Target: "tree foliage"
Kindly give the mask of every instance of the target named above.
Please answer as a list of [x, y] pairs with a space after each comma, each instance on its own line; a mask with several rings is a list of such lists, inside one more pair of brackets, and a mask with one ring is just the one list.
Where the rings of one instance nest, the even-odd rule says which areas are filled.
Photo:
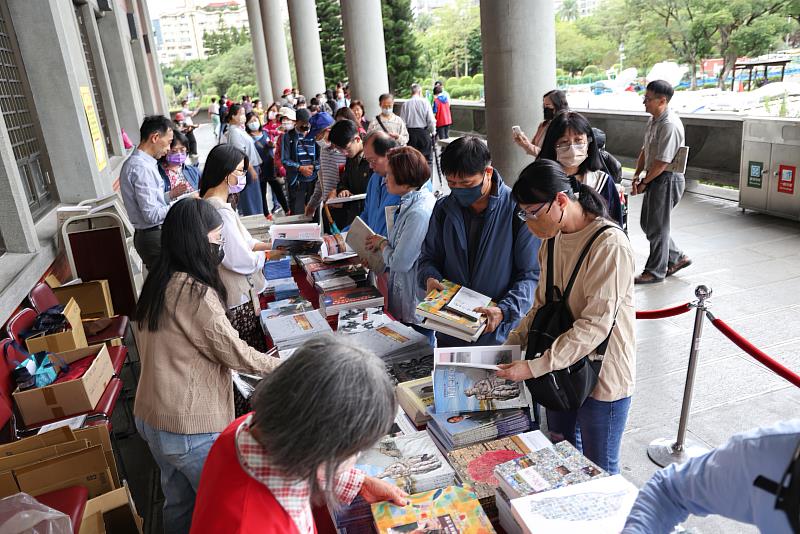
[[413, 31], [413, 18], [410, 4], [410, 0], [382, 0], [382, 14], [386, 56], [390, 90], [401, 96], [406, 96], [410, 94], [410, 85], [419, 80], [422, 73], [420, 65], [421, 50], [416, 35]]
[[347, 79], [347, 73], [340, 4], [339, 0], [317, 0], [316, 5], [319, 24], [320, 39], [322, 46], [322, 54], [325, 76], [326, 87], [333, 87], [339, 82]]
[[207, 31], [204, 33], [203, 40], [207, 55], [211, 57], [226, 53], [233, 48], [245, 44], [250, 44], [251, 41], [250, 37], [249, 28], [245, 27], [238, 29], [234, 27], [228, 27], [220, 16], [217, 30], [212, 32]]
[[482, 70], [482, 51], [480, 43], [480, 17], [478, 5], [470, 0], [456, 0], [436, 10], [430, 14], [418, 17], [415, 23], [415, 31], [422, 47], [422, 60], [428, 71], [427, 74], [433, 79], [449, 76], [459, 76], [477, 73]]

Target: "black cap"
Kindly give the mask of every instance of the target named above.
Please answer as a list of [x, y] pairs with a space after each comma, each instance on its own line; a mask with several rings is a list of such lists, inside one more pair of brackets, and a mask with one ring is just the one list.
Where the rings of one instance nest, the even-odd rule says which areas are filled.
[[310, 111], [306, 108], [303, 108], [296, 110], [296, 120], [298, 121], [309, 122], [311, 117]]

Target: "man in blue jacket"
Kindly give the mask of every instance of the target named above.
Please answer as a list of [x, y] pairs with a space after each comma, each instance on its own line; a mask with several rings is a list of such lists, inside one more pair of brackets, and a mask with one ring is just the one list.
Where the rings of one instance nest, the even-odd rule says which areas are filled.
[[314, 190], [320, 163], [320, 154], [314, 137], [307, 135], [311, 129], [310, 122], [311, 115], [307, 109], [301, 109], [296, 111], [296, 119], [294, 128], [284, 133], [281, 139], [281, 161], [287, 172], [286, 179], [289, 185], [289, 197], [290, 208], [293, 214], [304, 214], [305, 206]]
[[398, 142], [383, 132], [376, 131], [368, 135], [364, 143], [364, 156], [373, 172], [370, 177], [367, 186], [366, 197], [363, 210], [360, 215], [362, 219], [375, 233], [384, 236], [388, 235], [385, 207], [397, 206], [400, 202], [400, 196], [389, 193], [386, 184], [386, 176], [388, 172], [388, 152], [393, 148], [400, 146]]
[[[516, 221], [516, 204], [511, 197], [511, 191], [491, 165], [490, 153], [484, 141], [474, 136], [464, 136], [452, 142], [441, 154], [441, 167], [452, 193], [437, 201], [419, 259], [418, 283], [426, 292], [442, 288], [440, 281], [446, 279], [491, 297], [497, 306], [480, 309], [487, 317], [487, 326], [483, 335], [476, 341], [475, 345], [498, 345], [504, 342], [508, 334], [532, 307], [539, 274], [539, 267], [537, 257], [540, 241], [530, 233], [524, 223]], [[437, 332], [438, 347], [465, 345], [465, 341]]]

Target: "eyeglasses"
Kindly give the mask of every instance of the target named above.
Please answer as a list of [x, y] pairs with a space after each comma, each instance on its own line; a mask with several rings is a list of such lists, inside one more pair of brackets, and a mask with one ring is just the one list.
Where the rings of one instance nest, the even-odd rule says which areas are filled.
[[238, 168], [233, 171], [232, 170], [232, 174], [238, 177], [239, 176], [241, 176], [245, 174], [245, 169], [243, 168]]
[[346, 156], [348, 155], [348, 150], [349, 148], [356, 139], [357, 138], [353, 138], [343, 147], [335, 146], [335, 150], [339, 153]]
[[515, 212], [518, 218], [523, 221], [532, 220], [536, 220], [540, 214], [542, 209], [547, 206], [548, 208], [545, 213], [549, 212], [552, 206], [553, 200], [548, 203], [544, 204], [537, 208], [531, 211], [527, 211], [521, 208], [520, 208]]
[[575, 144], [569, 143], [562, 143], [555, 146], [556, 151], [561, 152], [568, 150], [573, 147], [577, 150], [581, 151], [587, 148], [587, 143], [579, 143]]

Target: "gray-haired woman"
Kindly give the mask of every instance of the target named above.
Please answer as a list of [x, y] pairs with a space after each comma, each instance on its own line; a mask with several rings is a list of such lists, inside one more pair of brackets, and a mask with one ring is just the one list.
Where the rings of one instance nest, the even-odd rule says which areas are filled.
[[311, 503], [327, 502], [332, 508], [350, 502], [359, 494], [369, 502], [388, 500], [405, 506], [407, 494], [394, 485], [367, 475], [354, 467], [356, 456], [388, 432], [396, 411], [393, 388], [382, 362], [376, 356], [340, 337], [320, 336], [307, 342], [286, 362], [259, 384], [252, 402], [255, 411], [234, 421], [219, 437], [211, 449], [204, 468], [193, 516], [192, 533], [243, 532], [312, 534], [315, 530]]

